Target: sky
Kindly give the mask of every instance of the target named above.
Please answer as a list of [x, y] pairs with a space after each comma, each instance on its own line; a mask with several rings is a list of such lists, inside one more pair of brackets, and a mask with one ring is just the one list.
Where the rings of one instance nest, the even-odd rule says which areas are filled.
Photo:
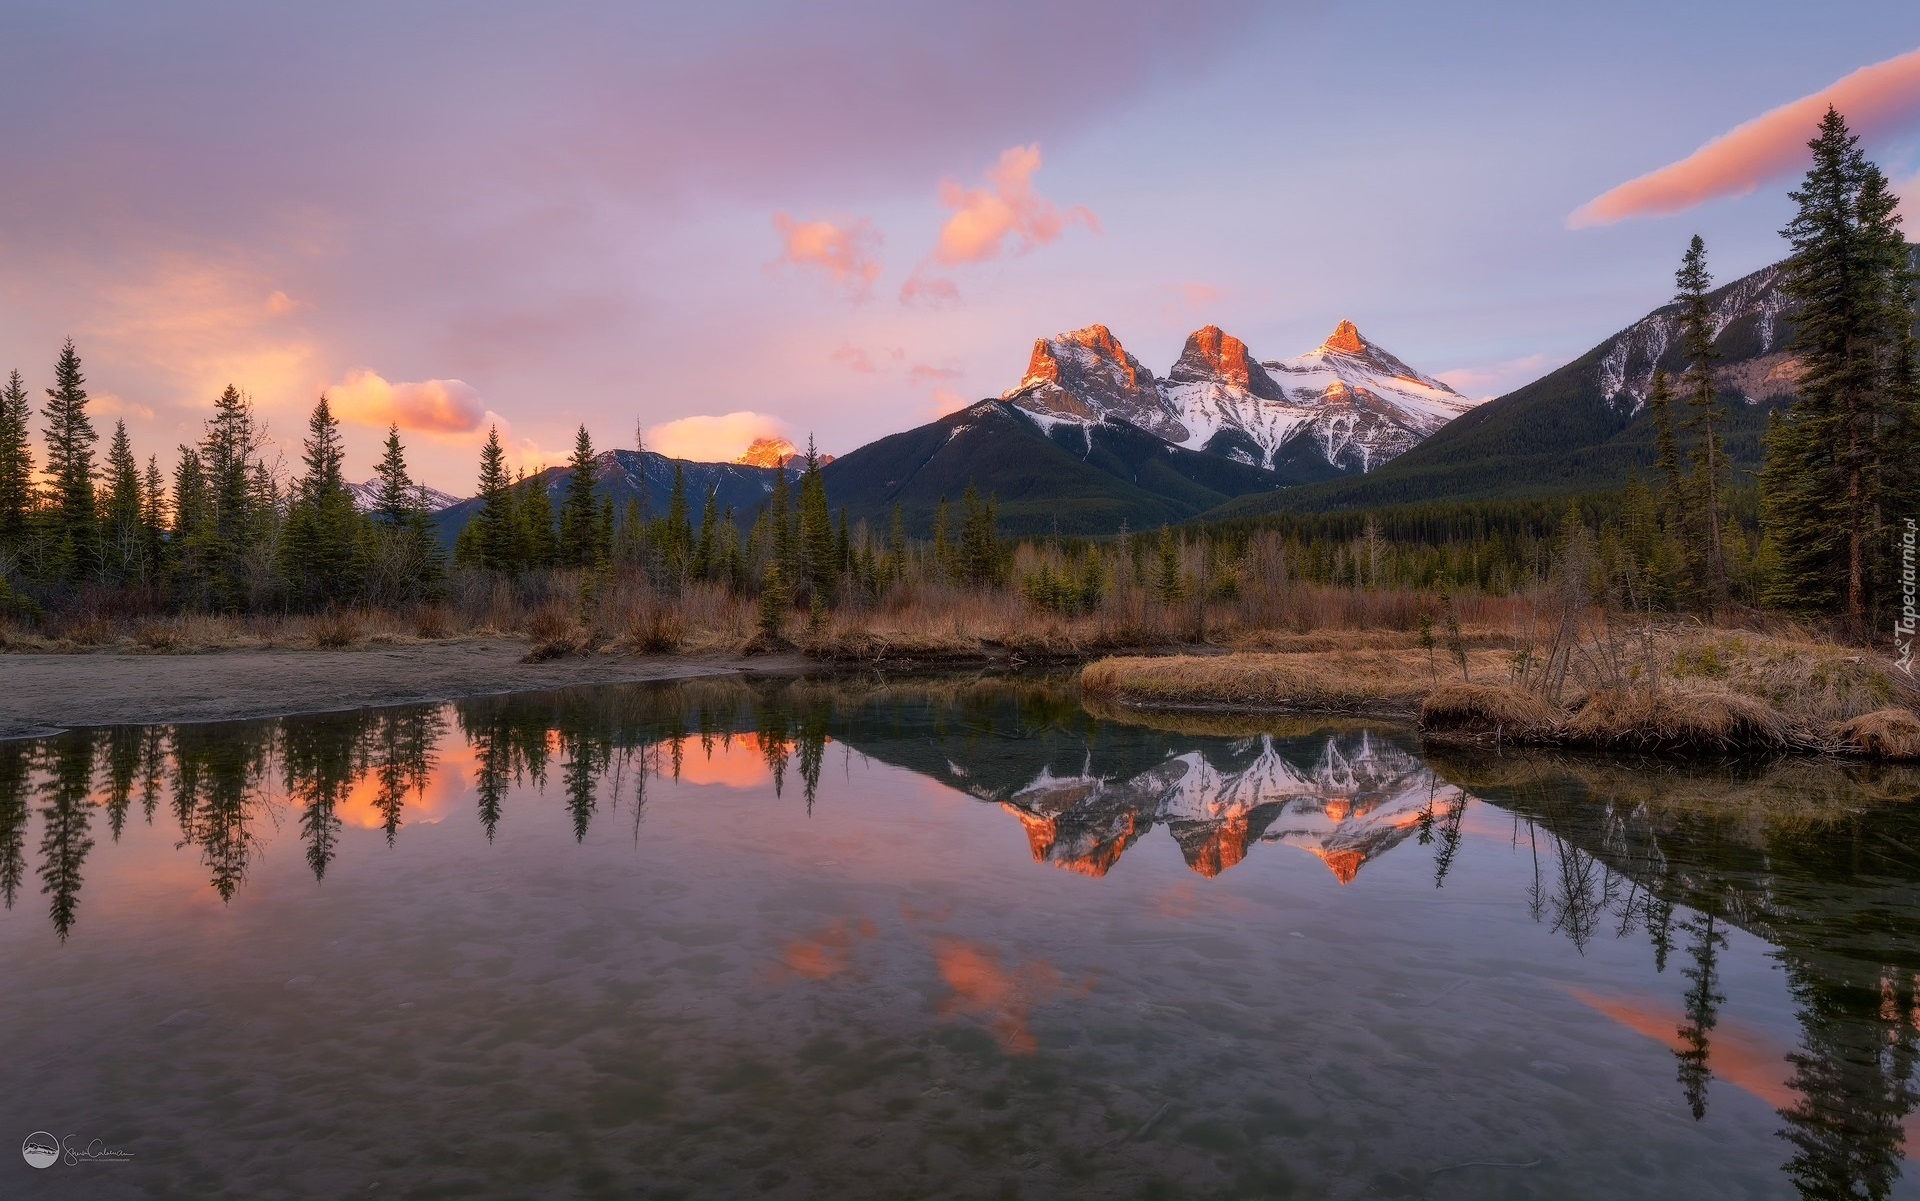
[[345, 423], [351, 477], [368, 477], [388, 421], [398, 422], [419, 478], [465, 495], [489, 425], [527, 468], [561, 462], [583, 423], [597, 444], [724, 460], [765, 434], [841, 453], [1017, 384], [1036, 338], [1101, 322], [1153, 371], [1165, 373], [1191, 330], [1217, 323], [1267, 359], [1309, 351], [1344, 318], [1406, 361], [1479, 398], [1528, 383], [1666, 300], [1687, 238], [1701, 233], [1721, 281], [1776, 261], [1812, 121], [1834, 99], [1905, 197], [1911, 239], [1920, 232], [1920, 4], [1884, 2], [1553, 5], [1114, 0], [656, 5], [621, 3], [179, 3], [10, 0], [0, 13], [0, 371], [17, 366], [38, 399], [64, 338], [78, 345], [102, 436], [122, 417], [143, 457], [192, 440], [228, 382], [251, 395], [290, 467], [312, 403], [324, 391]]

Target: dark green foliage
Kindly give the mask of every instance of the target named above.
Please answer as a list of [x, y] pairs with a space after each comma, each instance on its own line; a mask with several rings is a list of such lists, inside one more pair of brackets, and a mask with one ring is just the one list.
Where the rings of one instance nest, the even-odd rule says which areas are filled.
[[1728, 468], [1723, 445], [1727, 411], [1718, 404], [1714, 371], [1721, 355], [1715, 344], [1714, 320], [1709, 298], [1712, 279], [1707, 267], [1704, 241], [1695, 234], [1677, 272], [1675, 304], [1679, 306], [1683, 348], [1688, 364], [1681, 384], [1691, 411], [1685, 426], [1693, 445], [1686, 510], [1693, 520], [1689, 548], [1700, 590], [1708, 605], [1723, 606], [1729, 598], [1727, 572], [1722, 544], [1722, 497], [1728, 485]]
[[250, 400], [229, 384], [215, 403], [215, 414], [208, 419], [198, 455], [204, 479], [204, 519], [199, 550], [212, 605], [232, 609], [242, 608], [251, 597], [245, 556], [258, 524], [254, 510], [255, 490], [251, 471], [260, 436]]
[[99, 568], [93, 446], [98, 439], [89, 419], [81, 364], [72, 340], [66, 341], [55, 367], [56, 386], [47, 390], [42, 414], [46, 424], [47, 473], [51, 478], [51, 506], [48, 518], [48, 563], [44, 573], [51, 579], [74, 585], [92, 576]]
[[856, 519], [877, 525], [898, 510], [907, 533], [931, 537], [940, 498], [959, 496], [969, 483], [994, 496], [1001, 527], [1011, 534], [1044, 534], [1056, 526], [1066, 535], [1106, 535], [1125, 520], [1136, 526], [1188, 520], [1237, 496], [1274, 490], [1289, 478], [1226, 458], [1175, 447], [1130, 426], [1108, 422], [1089, 434], [1064, 426], [1051, 438], [1010, 405], [983, 403], [916, 428], [876, 440], [823, 467], [827, 492]]
[[798, 521], [798, 540], [799, 578], [809, 596], [830, 596], [838, 573], [838, 560], [830, 508], [817, 454], [810, 438], [805, 468], [801, 476]]
[[311, 608], [339, 604], [359, 591], [363, 521], [344, 479], [344, 454], [338, 424], [323, 394], [312, 411], [303, 456], [304, 472], [293, 493], [279, 547], [279, 567], [290, 600], [295, 606]]
[[103, 579], [121, 586], [139, 585], [147, 579], [150, 547], [144, 522], [146, 511], [140, 468], [132, 450], [124, 421], [116, 421], [107, 459], [107, 494], [104, 507], [101, 535], [101, 560]]
[[559, 514], [559, 532], [556, 557], [557, 565], [573, 567], [592, 567], [600, 557], [597, 548], [597, 506], [594, 493], [596, 475], [592, 441], [583, 423], [577, 430], [575, 449], [568, 463], [569, 473]]
[[554, 512], [549, 491], [537, 477], [530, 481], [522, 471], [513, 488], [517, 554], [514, 569], [520, 571], [539, 571], [556, 566], [558, 551], [555, 536]]
[[511, 574], [519, 569], [518, 519], [514, 494], [496, 427], [492, 426], [481, 452], [477, 517], [467, 528], [475, 533], [461, 562], [487, 570]]
[[431, 596], [437, 591], [444, 571], [441, 550], [421, 489], [411, 478], [396, 425], [391, 424], [377, 471], [379, 493], [365, 530], [364, 570], [367, 594], [389, 604]]
[[957, 581], [976, 587], [983, 587], [999, 583], [1004, 575], [1003, 551], [999, 540], [995, 500], [990, 497], [983, 499], [975, 486], [969, 483], [962, 499], [959, 539], [954, 551], [952, 570]]
[[28, 532], [28, 518], [33, 506], [33, 461], [30, 438], [30, 409], [28, 392], [18, 371], [13, 370], [0, 394], [0, 556], [17, 554], [25, 548]]
[[1795, 349], [1802, 366], [1797, 402], [1769, 431], [1762, 484], [1768, 541], [1778, 562], [1763, 594], [1768, 603], [1809, 613], [1840, 612], [1857, 629], [1864, 628], [1870, 607], [1888, 592], [1886, 504], [1911, 505], [1912, 496], [1888, 497], [1887, 484], [1899, 476], [1888, 464], [1911, 458], [1915, 447], [1892, 445], [1894, 431], [1906, 429], [1901, 414], [1900, 348], [1911, 333], [1910, 252], [1901, 238], [1895, 198], [1878, 168], [1866, 160], [1840, 114], [1830, 108], [1812, 142], [1813, 162], [1794, 198], [1800, 209], [1783, 233], [1793, 245], [1785, 287], [1800, 307]]

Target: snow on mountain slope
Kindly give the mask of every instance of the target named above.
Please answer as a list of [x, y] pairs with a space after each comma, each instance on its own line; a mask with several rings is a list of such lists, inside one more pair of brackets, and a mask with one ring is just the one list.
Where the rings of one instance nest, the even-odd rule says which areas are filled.
[[[346, 485], [353, 497], [356, 508], [363, 512], [370, 512], [378, 506], [381, 487], [381, 482], [377, 477], [363, 483]], [[437, 512], [459, 503], [462, 499], [423, 485], [419, 485], [422, 498], [430, 512]]]
[[[1751, 404], [1790, 392], [1797, 376], [1792, 364], [1783, 362], [1787, 337], [1782, 318], [1793, 305], [1781, 287], [1783, 264], [1774, 264], [1735, 281], [1712, 301], [1714, 338], [1718, 339], [1738, 322], [1750, 324], [1751, 344], [1742, 348], [1741, 359], [1760, 362], [1760, 370], [1747, 372], [1753, 379], [1733, 378], [1723, 381], [1736, 387]], [[1600, 391], [1609, 405], [1628, 414], [1637, 413], [1647, 400], [1655, 370], [1681, 340], [1679, 305], [1669, 303], [1613, 336], [1599, 365]]]
[[1036, 341], [1026, 376], [1002, 397], [1042, 421], [1045, 430], [1063, 422], [1087, 425], [1118, 418], [1179, 446], [1222, 454], [1262, 468], [1309, 450], [1340, 470], [1367, 471], [1411, 447], [1475, 403], [1364, 338], [1350, 321], [1344, 321], [1320, 347], [1295, 359], [1257, 361], [1242, 341], [1211, 325], [1191, 335], [1167, 379], [1158, 380], [1101, 325]]

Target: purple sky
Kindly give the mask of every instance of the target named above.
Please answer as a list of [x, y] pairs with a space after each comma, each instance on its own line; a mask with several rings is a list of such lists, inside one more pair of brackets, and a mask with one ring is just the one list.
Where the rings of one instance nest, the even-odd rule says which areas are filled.
[[[663, 449], [724, 458], [774, 428], [837, 453], [1016, 383], [1035, 337], [1101, 321], [1156, 372], [1167, 369], [1189, 330], [1217, 322], [1267, 358], [1310, 350], [1343, 316], [1412, 364], [1480, 397], [1525, 383], [1665, 300], [1684, 241], [1700, 231], [1724, 280], [1780, 257], [1785, 181], [1665, 216], [1569, 223], [1588, 202], [1775, 108], [1920, 46], [1920, 6], [1901, 2], [1541, 5], [981, 2], [694, 6], [329, 3], [322, 5], [13, 2], [0, 11], [0, 369], [17, 364], [38, 396], [63, 336], [78, 341], [105, 426], [124, 414], [143, 456], [191, 438], [225, 382], [252, 393], [290, 459], [311, 401], [326, 388], [349, 417], [350, 474], [366, 476], [386, 419], [399, 417], [421, 476], [464, 494], [490, 413], [529, 466], [559, 460], [583, 420], [601, 446], [631, 446], [638, 425]], [[1875, 77], [1868, 149], [1903, 187], [1920, 192], [1920, 109], [1897, 66]]]

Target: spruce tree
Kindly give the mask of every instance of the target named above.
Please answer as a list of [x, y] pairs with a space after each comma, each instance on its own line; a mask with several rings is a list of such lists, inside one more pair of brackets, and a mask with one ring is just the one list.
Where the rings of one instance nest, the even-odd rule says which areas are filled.
[[55, 368], [56, 387], [47, 389], [42, 415], [46, 423], [47, 472], [51, 479], [51, 511], [49, 515], [50, 576], [71, 585], [91, 576], [99, 568], [93, 446], [98, 439], [86, 410], [87, 400], [81, 363], [71, 338], [64, 345]]
[[165, 571], [167, 556], [167, 506], [165, 481], [156, 455], [150, 455], [145, 470], [142, 494], [144, 505], [142, 515], [142, 528], [146, 546], [146, 560], [150, 577], [158, 579]]
[[1763, 521], [1774, 563], [1765, 598], [1768, 603], [1808, 612], [1840, 612], [1857, 634], [1864, 631], [1875, 585], [1877, 557], [1886, 554], [1884, 507], [1889, 456], [1880, 436], [1897, 417], [1894, 369], [1902, 324], [1912, 316], [1899, 314], [1900, 276], [1910, 262], [1895, 210], [1897, 201], [1879, 170], [1865, 158], [1838, 112], [1829, 108], [1812, 143], [1813, 164], [1793, 196], [1799, 211], [1783, 232], [1793, 246], [1783, 287], [1798, 306], [1794, 352], [1802, 367], [1795, 401], [1786, 415], [1771, 423], [1761, 481]]
[[1169, 525], [1163, 524], [1158, 543], [1158, 569], [1154, 588], [1162, 604], [1171, 605], [1179, 601], [1185, 594], [1185, 582], [1181, 567], [1178, 542]]
[[594, 453], [589, 433], [583, 423], [577, 431], [575, 448], [568, 462], [570, 472], [559, 513], [558, 561], [562, 566], [591, 567], [596, 559], [595, 547], [597, 508], [594, 493], [595, 478]]
[[29, 395], [18, 370], [13, 370], [0, 394], [0, 556], [20, 553], [25, 548], [34, 495]]
[[523, 470], [515, 489], [515, 513], [519, 523], [520, 551], [520, 567], [525, 570], [545, 570], [554, 566], [557, 558], [554, 512], [547, 486], [538, 474], [528, 479]]
[[344, 449], [337, 420], [324, 393], [312, 411], [303, 453], [304, 473], [295, 490], [280, 548], [280, 570], [296, 603], [312, 606], [340, 603], [356, 594], [359, 578], [357, 557], [362, 521], [344, 477]]
[[799, 536], [800, 578], [814, 595], [826, 598], [831, 596], [837, 565], [836, 547], [831, 512], [817, 453], [810, 437], [800, 489]]
[[683, 464], [675, 460], [668, 507], [660, 542], [664, 557], [664, 569], [671, 580], [677, 581], [688, 571], [691, 557], [692, 534], [689, 505], [686, 494]]
[[198, 458], [204, 478], [208, 525], [202, 534], [205, 563], [214, 592], [213, 603], [224, 608], [238, 608], [246, 601], [245, 556], [256, 525], [252, 504], [254, 491], [251, 466], [257, 447], [258, 433], [250, 400], [230, 384], [216, 401], [214, 415], [207, 420]]
[[1729, 481], [1723, 442], [1726, 411], [1717, 405], [1714, 368], [1721, 356], [1714, 342], [1713, 314], [1707, 297], [1712, 285], [1703, 239], [1695, 234], [1676, 274], [1676, 301], [1679, 305], [1683, 347], [1688, 363], [1682, 386], [1692, 412], [1684, 427], [1693, 435], [1690, 510], [1696, 535], [1691, 556], [1697, 568], [1699, 585], [1711, 605], [1724, 605], [1728, 598], [1727, 568], [1722, 540], [1722, 497]]
[[441, 552], [421, 486], [413, 482], [405, 460], [405, 449], [399, 438], [397, 424], [391, 424], [377, 471], [379, 490], [371, 517], [379, 537], [395, 550], [396, 556], [413, 574], [402, 591], [415, 597], [430, 593], [438, 583], [443, 572]]
[[482, 569], [511, 574], [518, 570], [517, 515], [515, 511], [513, 488], [496, 426], [492, 426], [482, 450], [478, 486], [481, 508], [473, 520], [478, 529], [478, 564]]
[[203, 608], [213, 604], [219, 588], [215, 572], [215, 547], [216, 535], [204, 467], [197, 448], [181, 444], [173, 478], [172, 527], [169, 542], [173, 590], [177, 599], [188, 607]]
[[107, 487], [102, 534], [102, 564], [107, 580], [124, 586], [138, 584], [146, 578], [147, 544], [143, 522], [145, 508], [139, 464], [132, 450], [124, 421], [116, 421], [107, 457]]

